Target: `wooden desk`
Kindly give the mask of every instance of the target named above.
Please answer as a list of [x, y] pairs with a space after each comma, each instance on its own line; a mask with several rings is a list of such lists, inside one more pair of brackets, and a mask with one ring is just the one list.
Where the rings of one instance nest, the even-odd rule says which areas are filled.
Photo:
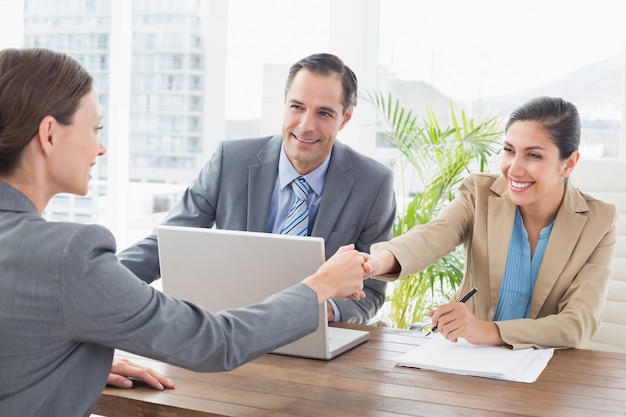
[[171, 378], [176, 385], [175, 389], [161, 392], [144, 388], [125, 389], [105, 388], [95, 412], [108, 417], [129, 416], [273, 416], [339, 416], [343, 417], [434, 416], [624, 416], [626, 412], [626, 355], [588, 350], [558, 350], [536, 382], [530, 384], [456, 375], [395, 366], [396, 357], [418, 345], [414, 332], [395, 329], [352, 325], [341, 326], [371, 330], [370, 341], [330, 361], [309, 360], [268, 354], [231, 372], [213, 373], [197, 373], [143, 358], [131, 358], [138, 362], [152, 367]]

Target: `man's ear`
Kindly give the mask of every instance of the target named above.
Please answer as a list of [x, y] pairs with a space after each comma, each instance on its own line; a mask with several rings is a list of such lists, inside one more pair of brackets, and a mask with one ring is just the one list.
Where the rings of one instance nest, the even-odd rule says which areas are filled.
[[339, 130], [343, 129], [343, 128], [350, 120], [352, 116], [353, 112], [353, 107], [352, 107], [343, 115], [343, 119], [341, 124], [339, 128]]
[[45, 116], [39, 124], [39, 128], [35, 140], [37, 140], [43, 153], [47, 156], [51, 155], [53, 151], [57, 141], [58, 127], [58, 123], [54, 117], [50, 116]]

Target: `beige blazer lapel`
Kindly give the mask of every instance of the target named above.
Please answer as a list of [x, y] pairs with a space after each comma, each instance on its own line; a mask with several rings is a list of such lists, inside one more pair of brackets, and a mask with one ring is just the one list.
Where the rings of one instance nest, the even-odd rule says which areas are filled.
[[531, 318], [536, 318], [553, 287], [560, 277], [579, 238], [587, 221], [587, 217], [579, 213], [590, 211], [585, 200], [568, 180], [565, 191], [563, 201], [555, 219], [554, 224], [534, 288], [530, 314]]
[[488, 209], [489, 216], [488, 221], [488, 235], [486, 239], [488, 243], [490, 283], [490, 290], [491, 302], [488, 317], [494, 317], [498, 301], [508, 254], [513, 226], [516, 210], [516, 206], [508, 197], [508, 191], [506, 183], [503, 177], [499, 177], [492, 185], [490, 190], [498, 195], [489, 198]]

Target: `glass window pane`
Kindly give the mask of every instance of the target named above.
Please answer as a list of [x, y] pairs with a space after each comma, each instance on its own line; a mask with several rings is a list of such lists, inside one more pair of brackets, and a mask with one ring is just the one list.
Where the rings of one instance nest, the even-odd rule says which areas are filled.
[[622, 112], [626, 35], [623, 20], [623, 2], [611, 0], [588, 2], [547, 1], [504, 2], [496, 0], [426, 2], [400, 1], [381, 1], [380, 45], [381, 83], [423, 115], [425, 104], [432, 105], [436, 111], [446, 115], [450, 99], [469, 112], [508, 116], [511, 110], [531, 98], [539, 95], [560, 96], [573, 102], [580, 110], [583, 126], [582, 149], [589, 156], [617, 158]]

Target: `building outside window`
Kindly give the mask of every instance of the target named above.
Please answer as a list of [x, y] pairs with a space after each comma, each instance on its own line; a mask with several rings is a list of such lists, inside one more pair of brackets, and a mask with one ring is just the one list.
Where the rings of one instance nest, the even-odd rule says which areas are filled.
[[[587, 5], [558, 0], [548, 1], [505, 2], [494, 0], [430, 2], [407, 0], [290, 1], [286, 0], [132, 0], [130, 49], [129, 131], [121, 137], [110, 137], [105, 127], [101, 135], [106, 147], [116, 141], [128, 141], [128, 218], [129, 230], [140, 224], [143, 229], [116, 236], [121, 248], [149, 232], [163, 213], [153, 213], [166, 207], [195, 176], [220, 140], [279, 133], [282, 119], [284, 83], [289, 65], [310, 53], [326, 51], [337, 53], [357, 72], [362, 93], [376, 88], [393, 94], [421, 115], [429, 105], [444, 119], [451, 102], [471, 115], [499, 115], [504, 119], [513, 108], [538, 95], [558, 95], [577, 104], [583, 120], [583, 156], [626, 159], [623, 130], [626, 44], [621, 0], [598, 0]], [[112, 58], [121, 52], [111, 35], [124, 28], [111, 27], [113, 5], [125, 0], [23, 0], [23, 47], [38, 46], [64, 51], [77, 58], [93, 75], [106, 122], [110, 116]], [[388, 156], [389, 148], [363, 132], [376, 125], [373, 110], [361, 99], [355, 113], [363, 119], [351, 121], [338, 138], [372, 156]], [[70, 220], [99, 222], [108, 208], [109, 159], [111, 152], [99, 160], [92, 185], [93, 214], [88, 218], [66, 205], [65, 214], [55, 209], [53, 218], [65, 217]], [[159, 191], [156, 185], [177, 187], [177, 191]]]

